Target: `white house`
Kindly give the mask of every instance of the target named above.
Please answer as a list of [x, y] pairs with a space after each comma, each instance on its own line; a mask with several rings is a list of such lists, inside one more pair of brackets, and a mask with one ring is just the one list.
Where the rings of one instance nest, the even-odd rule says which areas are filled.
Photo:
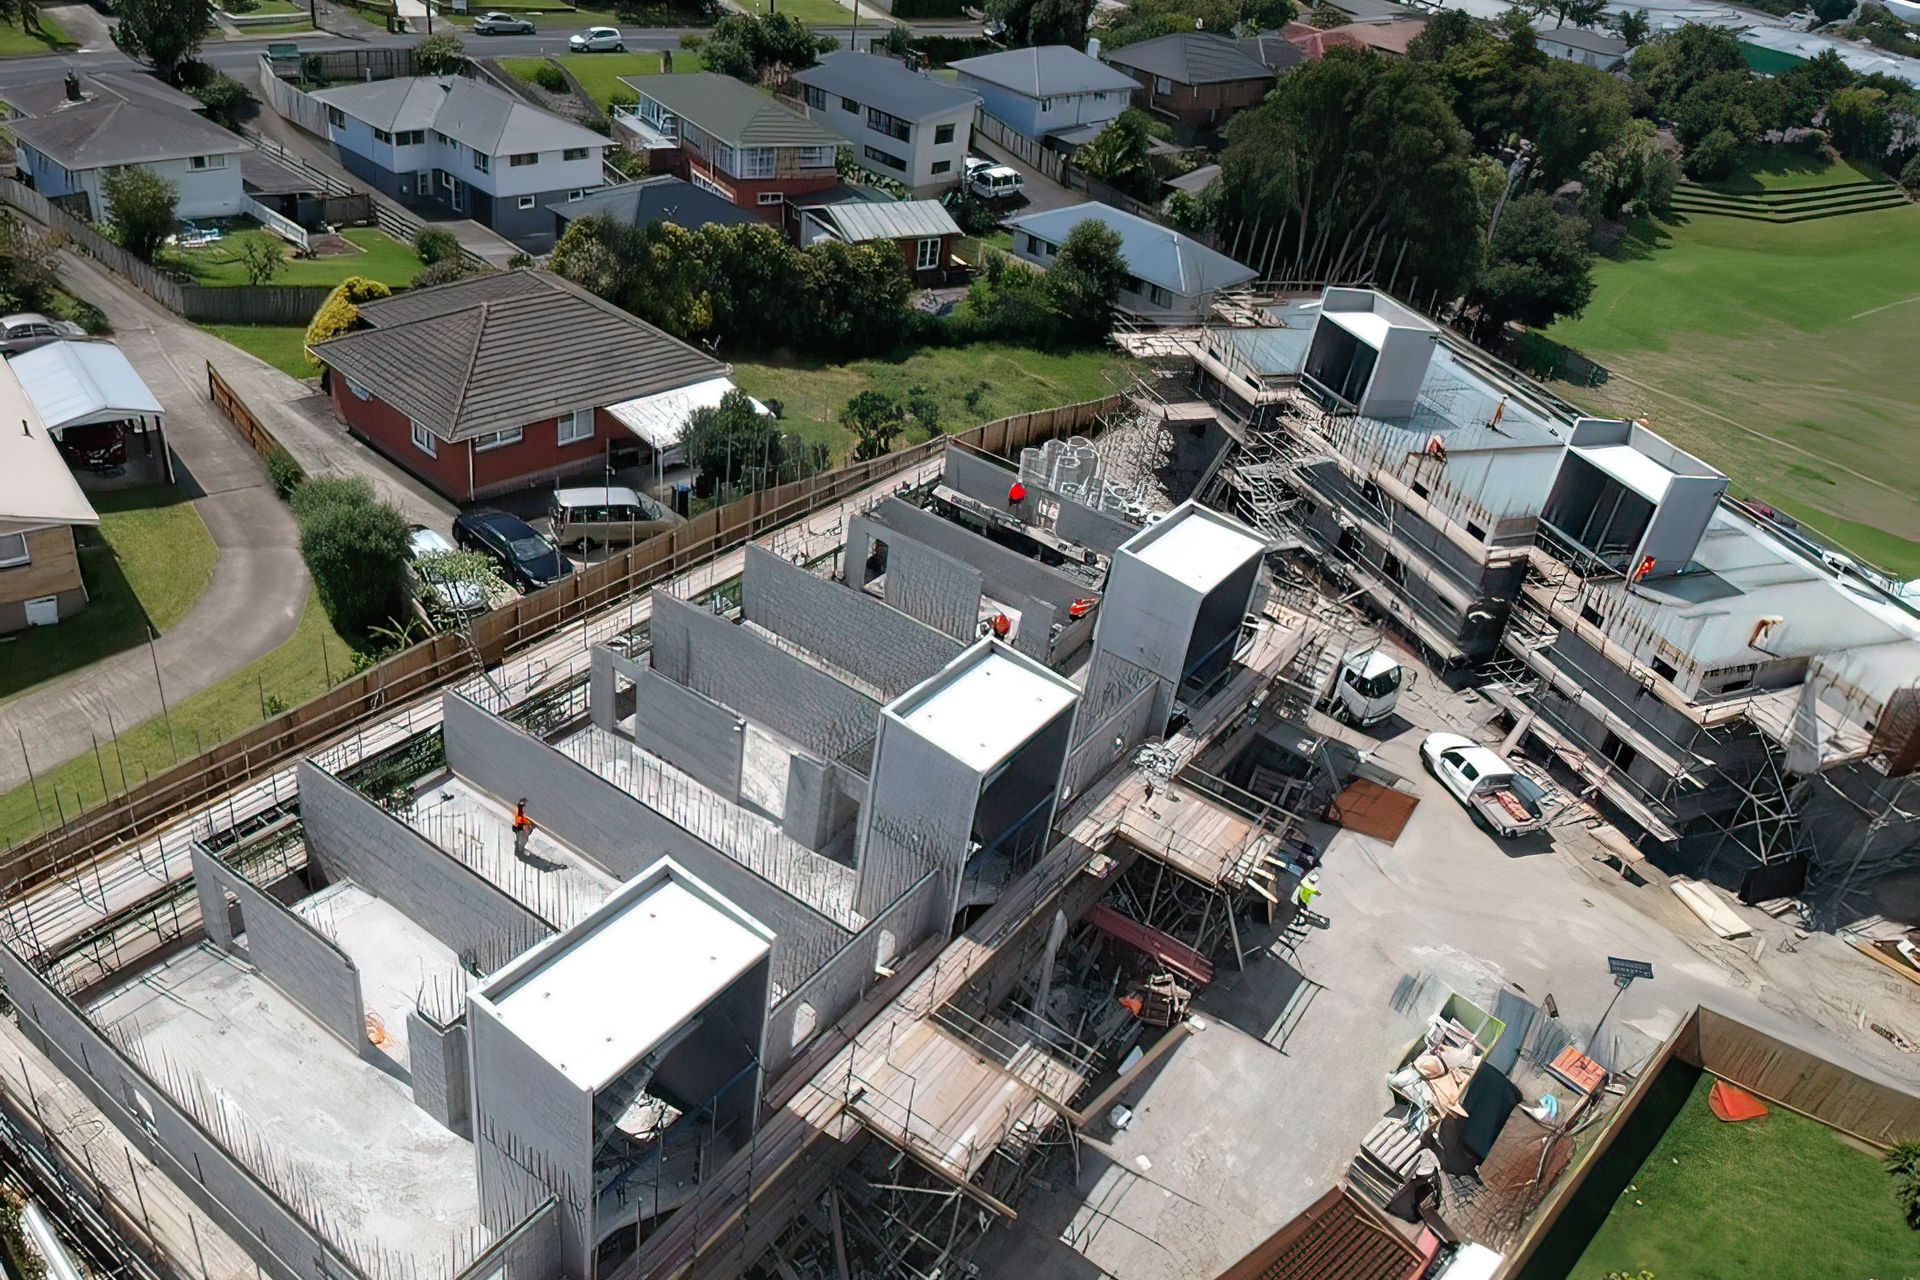
[[910, 69], [897, 59], [866, 53], [843, 51], [827, 54], [819, 64], [794, 74], [811, 118], [849, 140], [855, 161], [865, 168], [902, 182], [917, 196], [935, 195], [961, 181], [979, 97], [975, 92]]
[[1014, 255], [1038, 266], [1050, 267], [1072, 229], [1084, 221], [1096, 220], [1118, 233], [1128, 274], [1116, 303], [1121, 310], [1159, 323], [1185, 323], [1204, 317], [1218, 291], [1250, 282], [1258, 273], [1172, 229], [1097, 202], [1087, 202], [1009, 219]]
[[1631, 49], [1624, 39], [1609, 33], [1568, 26], [1550, 27], [1543, 26], [1537, 31], [1537, 48], [1548, 56], [1604, 70], [1610, 70], [1626, 60]]
[[1064, 131], [1101, 127], [1125, 111], [1137, 86], [1132, 77], [1076, 49], [1061, 45], [1010, 50], [961, 60], [948, 64], [958, 75], [957, 83], [981, 97], [982, 110], [1026, 137], [1039, 140]]
[[241, 157], [254, 150], [245, 140], [189, 111], [154, 101], [136, 103], [104, 96], [42, 117], [13, 120], [9, 125], [16, 138], [18, 165], [36, 191], [49, 197], [85, 193], [93, 218], [103, 219], [107, 212], [100, 186], [104, 172], [134, 165], [173, 182], [179, 193], [177, 215], [186, 218], [237, 216], [246, 210], [249, 202], [242, 185]]
[[347, 169], [384, 193], [415, 207], [447, 207], [533, 249], [552, 243], [554, 223], [549, 207], [604, 186], [603, 153], [612, 144], [606, 137], [479, 82], [457, 77], [409, 77], [333, 87], [311, 95], [326, 108], [327, 136]]

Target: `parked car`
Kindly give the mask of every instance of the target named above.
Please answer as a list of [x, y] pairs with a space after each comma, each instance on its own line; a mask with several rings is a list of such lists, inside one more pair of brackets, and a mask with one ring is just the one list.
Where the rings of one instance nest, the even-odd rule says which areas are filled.
[[18, 354], [58, 340], [85, 338], [85, 332], [79, 325], [66, 321], [54, 319], [38, 313], [17, 313], [0, 318], [0, 354]]
[[431, 606], [446, 614], [462, 617], [486, 611], [489, 606], [485, 590], [477, 583], [466, 581], [451, 581], [435, 576], [431, 561], [436, 557], [455, 553], [456, 547], [437, 531], [422, 525], [413, 525], [410, 531], [406, 555], [409, 575], [416, 591], [424, 590], [430, 598]]
[[58, 448], [70, 467], [101, 471], [124, 466], [128, 459], [125, 429], [118, 422], [69, 426], [62, 431], [56, 441]]
[[492, 557], [500, 566], [504, 577], [519, 589], [529, 591], [550, 585], [571, 571], [571, 566], [552, 541], [522, 520], [503, 511], [483, 508], [461, 514], [453, 522], [454, 541], [459, 547], [477, 550]]
[[571, 52], [625, 52], [624, 40], [617, 28], [597, 26], [588, 28], [569, 37], [568, 45]]
[[1024, 178], [1017, 170], [1005, 165], [989, 164], [983, 168], [975, 169], [970, 173], [968, 181], [969, 189], [982, 199], [990, 201], [1007, 200], [1023, 194]]
[[498, 12], [489, 12], [476, 17], [473, 23], [474, 34], [535, 34], [535, 24], [529, 19]]
[[1502, 838], [1512, 838], [1543, 826], [1545, 792], [1538, 784], [1518, 773], [1492, 750], [1460, 734], [1440, 732], [1427, 735], [1420, 747], [1422, 761], [1447, 791], [1474, 814], [1476, 820]]
[[551, 496], [549, 511], [553, 541], [562, 546], [629, 545], [664, 531], [679, 523], [678, 517], [654, 499], [623, 486], [590, 486], [558, 489]]

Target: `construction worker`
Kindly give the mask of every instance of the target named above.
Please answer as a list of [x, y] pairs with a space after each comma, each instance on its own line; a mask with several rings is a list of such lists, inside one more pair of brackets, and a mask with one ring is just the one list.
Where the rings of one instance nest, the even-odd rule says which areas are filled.
[[1028, 492], [1024, 484], [1016, 480], [1009, 488], [1007, 499], [1009, 508], [1016, 508], [1028, 497]]
[[1311, 902], [1324, 892], [1319, 886], [1320, 873], [1317, 869], [1308, 872], [1295, 888], [1292, 897], [1293, 902], [1302, 917], [1317, 919], [1325, 919], [1311, 909]]
[[512, 823], [515, 856], [524, 860], [527, 856], [528, 843], [536, 825], [526, 813], [527, 800], [523, 797], [517, 800]]

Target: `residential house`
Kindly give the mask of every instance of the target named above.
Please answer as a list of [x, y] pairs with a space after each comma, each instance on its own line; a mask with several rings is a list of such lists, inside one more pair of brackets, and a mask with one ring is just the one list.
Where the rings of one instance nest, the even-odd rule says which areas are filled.
[[949, 67], [957, 73], [959, 85], [980, 95], [982, 111], [1024, 136], [1038, 141], [1063, 132], [1101, 128], [1128, 108], [1136, 82], [1132, 76], [1064, 44], [1011, 50], [955, 61]]
[[1238, 42], [1248, 54], [1261, 62], [1278, 76], [1304, 63], [1307, 59], [1299, 46], [1293, 43], [1283, 31], [1270, 29], [1248, 36]]
[[1603, 70], [1610, 70], [1622, 64], [1629, 55], [1630, 47], [1624, 39], [1610, 33], [1569, 26], [1541, 27], [1537, 33], [1537, 48], [1548, 56]]
[[936, 199], [885, 203], [858, 201], [807, 209], [801, 217], [800, 242], [804, 245], [826, 237], [854, 244], [890, 241], [896, 245], [904, 266], [918, 287], [933, 287], [947, 282], [955, 243], [962, 233], [945, 207]]
[[1426, 17], [1412, 17], [1381, 20], [1358, 21], [1334, 28], [1320, 29], [1299, 21], [1288, 23], [1282, 33], [1309, 58], [1318, 61], [1330, 47], [1347, 47], [1369, 50], [1391, 58], [1404, 58], [1412, 41], [1426, 28]]
[[915, 196], [936, 195], [961, 181], [980, 97], [970, 90], [906, 67], [899, 59], [842, 50], [825, 56], [818, 65], [795, 73], [809, 117], [846, 138], [859, 165], [905, 184]]
[[310, 95], [327, 109], [327, 136], [348, 170], [384, 194], [417, 209], [448, 209], [489, 227], [530, 249], [551, 244], [554, 224], [548, 207], [604, 185], [603, 154], [612, 143], [605, 137], [483, 83], [459, 77], [404, 77], [333, 87]]
[[638, 105], [618, 113], [615, 124], [649, 151], [655, 171], [668, 171], [707, 189], [777, 225], [784, 223], [787, 200], [839, 184], [835, 158], [843, 141], [841, 136], [732, 77], [704, 73], [621, 78], [639, 95]]
[[92, 218], [107, 216], [100, 182], [107, 172], [133, 165], [171, 181], [179, 191], [177, 214], [186, 218], [238, 216], [249, 209], [242, 182], [241, 159], [254, 150], [244, 139], [188, 110], [158, 99], [138, 101], [103, 93], [95, 98], [43, 116], [13, 120], [8, 127], [15, 136], [18, 168], [33, 188], [48, 197], [85, 195]]
[[1221, 129], [1237, 113], [1262, 101], [1274, 82], [1276, 72], [1240, 42], [1212, 32], [1191, 31], [1173, 33], [1102, 52], [1102, 60], [1132, 76], [1139, 83], [1134, 95], [1137, 105], [1172, 121], [1186, 140]]
[[551, 273], [524, 270], [469, 279], [363, 304], [359, 314], [369, 327], [317, 345], [313, 355], [326, 369], [334, 410], [351, 432], [456, 501], [470, 501], [575, 474], [598, 474], [609, 459], [641, 461], [640, 443], [614, 411], [644, 409], [648, 401], [727, 375], [729, 367]]
[[1042, 267], [1050, 265], [1074, 227], [1090, 219], [1100, 221], [1119, 235], [1128, 274], [1117, 303], [1121, 310], [1148, 320], [1166, 323], [1190, 322], [1205, 316], [1217, 292], [1253, 281], [1257, 272], [1168, 227], [1092, 201], [1009, 219], [1014, 255]]
[[606, 187], [552, 206], [556, 236], [564, 234], [571, 222], [588, 217], [602, 217], [626, 225], [643, 227], [657, 221], [666, 221], [692, 230], [709, 224], [732, 225], [762, 222], [757, 212], [740, 208], [710, 190], [669, 174], [662, 174]]
[[0, 432], [0, 633], [56, 622], [80, 611], [89, 600], [76, 549], [74, 528], [97, 526], [100, 520], [65, 463], [54, 440], [9, 364], [0, 360], [0, 414], [20, 427]]
[[204, 110], [200, 101], [147, 73], [131, 70], [118, 72], [68, 72], [65, 76], [0, 87], [0, 105], [7, 119], [44, 117], [80, 105], [119, 100], [141, 105], [170, 107], [194, 113]]

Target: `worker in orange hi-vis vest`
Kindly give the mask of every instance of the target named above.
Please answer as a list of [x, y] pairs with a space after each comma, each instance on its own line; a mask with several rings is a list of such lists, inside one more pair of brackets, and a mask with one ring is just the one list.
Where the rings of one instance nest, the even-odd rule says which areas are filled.
[[517, 801], [512, 822], [515, 856], [522, 859], [526, 858], [528, 843], [536, 825], [526, 813], [527, 798], [522, 798]]
[[1009, 507], [1016, 507], [1025, 500], [1028, 495], [1024, 484], [1016, 480], [1009, 488], [1007, 500]]

